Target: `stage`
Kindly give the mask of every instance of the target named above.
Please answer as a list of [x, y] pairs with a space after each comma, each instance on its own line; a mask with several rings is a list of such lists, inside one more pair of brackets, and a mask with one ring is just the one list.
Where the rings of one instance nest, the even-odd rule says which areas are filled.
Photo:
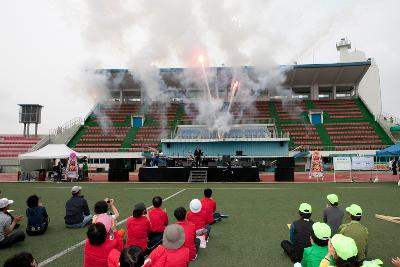
[[227, 167], [201, 167], [197, 168], [187, 167], [145, 167], [139, 169], [139, 173], [138, 177], [140, 182], [188, 182], [189, 175], [191, 170], [207, 170], [207, 182], [258, 182], [260, 181], [258, 168], [254, 167], [231, 167], [232, 174], [228, 176]]

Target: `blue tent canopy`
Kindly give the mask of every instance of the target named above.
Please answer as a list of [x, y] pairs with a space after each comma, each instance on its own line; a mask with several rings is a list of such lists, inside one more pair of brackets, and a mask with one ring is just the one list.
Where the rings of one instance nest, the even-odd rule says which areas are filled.
[[400, 144], [395, 144], [395, 145], [388, 147], [382, 150], [380, 150], [376, 152], [376, 156], [400, 156]]

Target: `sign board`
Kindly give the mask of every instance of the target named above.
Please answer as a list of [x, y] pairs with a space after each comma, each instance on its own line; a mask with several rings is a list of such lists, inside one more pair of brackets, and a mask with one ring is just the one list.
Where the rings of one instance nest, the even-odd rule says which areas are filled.
[[350, 171], [352, 167], [351, 160], [351, 158], [349, 157], [334, 157], [333, 160], [334, 170], [337, 171]]
[[358, 156], [356, 157], [352, 157], [352, 169], [355, 170], [374, 170], [374, 157], [370, 156]]
[[324, 175], [323, 170], [323, 164], [321, 155], [318, 151], [314, 151], [312, 154], [310, 168], [309, 178], [323, 178]]

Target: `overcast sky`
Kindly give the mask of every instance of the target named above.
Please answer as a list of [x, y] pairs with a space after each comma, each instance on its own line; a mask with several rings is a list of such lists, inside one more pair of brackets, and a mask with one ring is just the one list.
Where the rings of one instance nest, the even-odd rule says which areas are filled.
[[229, 1], [217, 0], [151, 0], [129, 1], [89, 0], [53, 1], [49, 0], [4, 1], [0, 9], [0, 133], [21, 134], [23, 126], [18, 123], [18, 103], [36, 103], [44, 106], [39, 132], [43, 134], [75, 117], [85, 117], [91, 109], [99, 96], [82, 76], [83, 70], [89, 68], [139, 68], [149, 65], [164, 67], [178, 67], [193, 66], [194, 54], [205, 53], [209, 66], [232, 65], [256, 65], [264, 61], [270, 64], [313, 63], [337, 62], [340, 58], [334, 44], [342, 37], [347, 37], [351, 40], [353, 48], [366, 52], [367, 57], [375, 58], [380, 70], [383, 110], [400, 117], [398, 73], [400, 38], [398, 31], [400, 24], [400, 1], [396, 0], [323, 0], [294, 1], [285, 0]]

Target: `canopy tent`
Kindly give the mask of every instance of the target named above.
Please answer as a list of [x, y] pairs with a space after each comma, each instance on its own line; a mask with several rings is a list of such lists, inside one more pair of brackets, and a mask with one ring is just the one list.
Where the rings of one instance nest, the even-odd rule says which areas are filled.
[[395, 145], [388, 147], [382, 150], [380, 150], [376, 152], [376, 156], [400, 156], [400, 144], [395, 144]]
[[79, 158], [86, 156], [76, 152], [64, 144], [50, 144], [40, 149], [32, 152], [19, 155], [18, 157], [20, 161], [20, 167], [23, 172], [30, 172], [40, 170], [51, 170], [54, 163], [52, 160], [55, 159], [65, 159], [69, 157], [71, 153], [75, 153]]
[[71, 153], [75, 153], [76, 154], [78, 158], [86, 156], [76, 152], [64, 144], [50, 144], [38, 150], [31, 152], [19, 155], [18, 157], [20, 160], [35, 159], [57, 159], [68, 158]]

